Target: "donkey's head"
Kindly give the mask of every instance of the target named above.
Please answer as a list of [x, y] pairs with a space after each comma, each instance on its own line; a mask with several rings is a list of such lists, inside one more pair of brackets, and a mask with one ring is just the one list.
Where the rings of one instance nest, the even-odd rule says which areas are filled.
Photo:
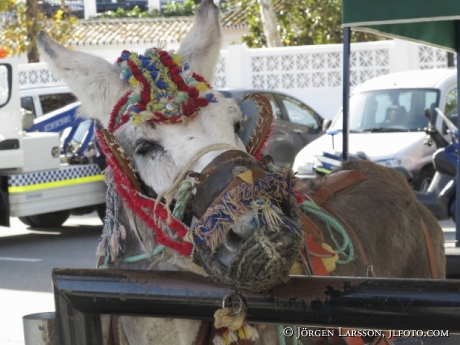
[[[211, 0], [204, 0], [198, 9], [193, 27], [183, 41], [177, 54], [155, 49], [148, 50], [142, 55], [124, 51], [115, 66], [96, 56], [68, 50], [54, 42], [43, 32], [37, 41], [42, 55], [56, 74], [63, 78], [82, 103], [82, 113], [97, 120], [104, 128], [99, 138], [107, 156], [109, 167], [106, 172], [109, 189], [106, 227], [111, 228], [111, 236], [107, 244], [114, 260], [127, 254], [131, 242], [138, 241], [142, 244], [136, 248], [150, 253], [163, 245], [169, 247], [163, 254], [164, 268], [171, 269], [175, 266], [198, 271], [196, 264], [214, 279], [239, 289], [262, 290], [286, 279], [290, 268], [298, 254], [302, 239], [297, 221], [297, 209], [294, 192], [296, 182], [290, 171], [266, 172], [259, 162], [246, 153], [245, 145], [237, 134], [245, 125], [242, 113], [236, 102], [211, 90], [207, 82], [211, 80], [217, 63], [221, 41], [218, 9]], [[116, 243], [124, 240], [124, 227], [128, 228], [126, 251]], [[255, 99], [259, 109], [264, 106], [263, 100]], [[119, 201], [115, 200], [119, 194], [123, 198]]]

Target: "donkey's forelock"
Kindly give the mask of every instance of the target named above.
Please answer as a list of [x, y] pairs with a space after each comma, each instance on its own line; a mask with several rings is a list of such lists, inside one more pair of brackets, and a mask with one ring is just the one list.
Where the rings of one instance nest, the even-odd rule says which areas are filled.
[[[49, 65], [52, 72], [63, 79], [82, 103], [82, 113], [89, 117], [97, 119], [107, 128], [109, 120], [109, 115], [118, 100], [130, 90], [129, 84], [120, 78], [120, 71], [117, 66], [111, 64], [102, 58], [89, 54], [70, 50], [53, 41], [46, 33], [41, 32], [37, 39], [37, 41], [41, 56]], [[204, 0], [197, 10], [194, 24], [181, 45], [179, 52], [190, 66], [192, 71], [202, 76], [211, 84], [219, 54], [222, 38], [219, 20], [219, 10], [212, 0]]]

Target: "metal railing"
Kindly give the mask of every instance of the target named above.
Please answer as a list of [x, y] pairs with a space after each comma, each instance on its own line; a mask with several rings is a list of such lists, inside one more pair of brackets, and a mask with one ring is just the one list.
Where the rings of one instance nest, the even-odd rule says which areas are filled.
[[[420, 330], [448, 330], [452, 333], [460, 333], [460, 280], [399, 279], [340, 277], [315, 277], [293, 276], [288, 284], [282, 284], [260, 294], [243, 294], [247, 310], [247, 323], [282, 324], [333, 328], [340, 327], [389, 330], [415, 329]], [[214, 312], [221, 307], [223, 297], [234, 291], [218, 285], [203, 277], [186, 272], [71, 269], [54, 269], [52, 274], [57, 318], [61, 345], [100, 345], [102, 337], [100, 314], [132, 315], [207, 320], [212, 320]]]

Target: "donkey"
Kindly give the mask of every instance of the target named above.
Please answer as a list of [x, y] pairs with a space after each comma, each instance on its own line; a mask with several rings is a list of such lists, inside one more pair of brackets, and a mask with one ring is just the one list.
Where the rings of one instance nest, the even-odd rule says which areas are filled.
[[[446, 274], [442, 231], [434, 217], [414, 197], [404, 178], [395, 171], [369, 162], [348, 162], [326, 181], [316, 180], [302, 185], [289, 168], [280, 170], [265, 157], [259, 161], [247, 153], [255, 136], [240, 138], [250, 123], [234, 100], [225, 98], [209, 87], [217, 62], [222, 38], [218, 10], [211, 0], [203, 0], [197, 9], [193, 27], [184, 39], [177, 53], [152, 48], [141, 55], [124, 50], [115, 66], [95, 56], [66, 49], [50, 39], [44, 32], [39, 35], [38, 44], [42, 57], [49, 63], [51, 70], [66, 82], [81, 102], [81, 114], [96, 120], [100, 127], [98, 138], [110, 165], [105, 172], [108, 189], [104, 231], [98, 251], [105, 266], [126, 269], [184, 270], [207, 276], [236, 290], [258, 292], [288, 280], [290, 273], [311, 274], [316, 272], [308, 257], [327, 257], [328, 261], [321, 268], [332, 275], [430, 278], [435, 270], [441, 279]], [[202, 324], [198, 321], [136, 317], [119, 318], [120, 330], [115, 336], [120, 344], [195, 344]], [[248, 337], [260, 344], [279, 344], [276, 326], [258, 328], [258, 335]], [[338, 217], [348, 230], [334, 236], [318, 212]], [[262, 98], [248, 99], [262, 116], [268, 106]], [[262, 137], [250, 151], [257, 158], [267, 130], [255, 126]], [[306, 237], [304, 229], [305, 224], [315, 229]], [[345, 183], [336, 183], [339, 175], [344, 177]], [[336, 244], [336, 250], [322, 243]], [[423, 233], [431, 244], [426, 246]], [[339, 255], [347, 264], [340, 265]], [[318, 249], [305, 248], [308, 243]], [[357, 236], [349, 236], [350, 228]], [[230, 338], [235, 344], [241, 340]], [[133, 257], [142, 259], [134, 262]]]

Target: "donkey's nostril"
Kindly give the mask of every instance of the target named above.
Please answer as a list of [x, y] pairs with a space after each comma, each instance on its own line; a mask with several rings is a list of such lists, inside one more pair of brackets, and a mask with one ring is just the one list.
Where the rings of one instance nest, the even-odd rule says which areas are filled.
[[232, 252], [234, 252], [238, 251], [244, 240], [243, 238], [233, 231], [233, 229], [229, 229], [224, 238], [224, 244], [227, 249]]
[[235, 252], [239, 250], [244, 241], [252, 236], [253, 232], [253, 228], [251, 224], [252, 217], [253, 217], [252, 213], [248, 213], [248, 214], [241, 216], [238, 222], [234, 223], [228, 230], [223, 239], [225, 247], [230, 251]]

